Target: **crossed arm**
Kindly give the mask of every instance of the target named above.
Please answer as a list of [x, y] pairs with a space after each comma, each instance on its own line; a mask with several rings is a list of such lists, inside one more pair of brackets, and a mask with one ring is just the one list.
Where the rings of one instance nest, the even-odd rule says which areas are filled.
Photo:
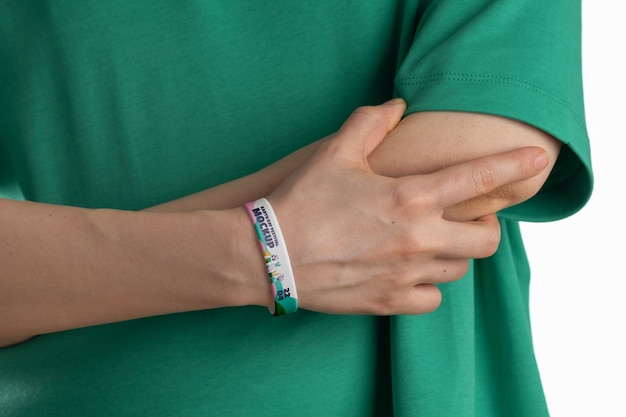
[[[309, 146], [250, 176], [141, 212], [97, 210], [0, 200], [0, 225], [4, 234], [0, 247], [0, 346], [13, 344], [38, 334], [153, 315], [235, 305], [269, 305], [271, 297], [251, 226], [241, 204], [270, 194], [288, 242], [303, 308], [331, 313], [416, 314], [433, 310], [439, 303], [440, 294], [434, 284], [461, 278], [467, 267], [467, 258], [489, 256], [498, 247], [497, 222], [492, 213], [531, 197], [542, 186], [558, 153], [559, 141], [527, 125], [494, 116], [456, 113], [422, 113], [410, 115], [398, 123], [405, 106], [396, 104], [358, 110], [338, 133]], [[312, 252], [318, 243], [303, 226], [316, 215], [332, 216], [332, 224], [316, 238], [337, 241], [332, 253]], [[541, 147], [546, 153], [533, 149], [519, 150], [465, 164], [458, 163], [527, 146]], [[303, 211], [303, 196], [315, 200], [317, 209]], [[377, 246], [364, 248], [357, 243], [369, 235]], [[341, 281], [321, 281], [310, 277], [341, 275]], [[387, 253], [385, 262], [374, 260], [371, 253]], [[380, 276], [392, 283], [380, 289]], [[355, 220], [354, 210], [366, 208]], [[315, 182], [333, 184], [328, 190]], [[542, 154], [548, 158], [546, 169]]]
[[[446, 210], [446, 218], [462, 221], [475, 219], [482, 216], [522, 202], [533, 196], [542, 186], [554, 165], [560, 149], [561, 143], [550, 135], [529, 125], [506, 118], [478, 113], [448, 112], [425, 112], [410, 114], [395, 127], [369, 157], [369, 164], [374, 172], [391, 177], [430, 173], [455, 164], [488, 155], [493, 155], [524, 147], [535, 146], [545, 150], [549, 160], [548, 167], [540, 174], [526, 180], [503, 186], [483, 196], [465, 201]], [[152, 211], [187, 211], [199, 209], [225, 209], [239, 206], [251, 200], [269, 195], [282, 181], [313, 155], [325, 138], [299, 150], [258, 172], [231, 182], [170, 202], [148, 209]]]

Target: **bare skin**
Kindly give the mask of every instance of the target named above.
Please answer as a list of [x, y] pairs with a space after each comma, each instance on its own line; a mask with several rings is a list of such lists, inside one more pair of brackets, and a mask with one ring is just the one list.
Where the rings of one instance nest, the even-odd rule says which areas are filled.
[[[357, 110], [339, 132], [256, 174], [144, 212], [88, 209], [0, 200], [0, 222], [5, 238], [0, 241], [0, 260], [4, 270], [0, 276], [0, 345], [10, 345], [37, 334], [154, 315], [238, 305], [268, 305], [271, 299], [254, 233], [240, 204], [269, 193], [289, 247], [302, 308], [333, 313], [420, 314], [438, 307], [441, 295], [434, 285], [460, 278], [466, 270], [468, 259], [490, 256], [497, 248], [500, 228], [492, 212], [530, 197], [542, 184], [559, 150], [555, 140], [532, 131], [533, 141], [525, 138], [485, 151], [506, 153], [475, 159], [483, 150], [472, 156], [458, 155], [451, 159], [424, 164], [404, 147], [420, 144], [415, 132], [411, 115], [398, 125], [405, 106], [399, 102]], [[542, 146], [514, 150], [522, 145]], [[331, 278], [320, 282], [320, 273]]]
[[[368, 158], [368, 163], [374, 172], [391, 177], [430, 173], [451, 165], [487, 155], [493, 155], [529, 146], [535, 146], [544, 149], [549, 160], [547, 169], [535, 176], [512, 184], [507, 184], [489, 193], [446, 209], [445, 217], [460, 221], [471, 220], [519, 203], [533, 196], [542, 186], [554, 165], [560, 149], [561, 143], [549, 135], [531, 126], [509, 119], [484, 114], [451, 112], [425, 112], [412, 114], [400, 121]], [[153, 207], [147, 210], [163, 212], [187, 211], [199, 209], [221, 209], [237, 207], [249, 201], [269, 195], [280, 184], [314, 154], [320, 145], [330, 138], [325, 138], [301, 149], [260, 171], [250, 175], [177, 200]]]

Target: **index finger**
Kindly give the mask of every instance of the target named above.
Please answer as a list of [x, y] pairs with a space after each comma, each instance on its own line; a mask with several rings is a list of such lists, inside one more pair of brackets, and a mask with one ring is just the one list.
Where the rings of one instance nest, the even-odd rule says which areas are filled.
[[543, 149], [536, 147], [526, 147], [503, 153], [483, 157], [460, 163], [426, 175], [433, 182], [429, 188], [434, 194], [433, 196], [437, 206], [441, 208], [449, 207], [467, 200], [485, 195], [499, 187], [531, 178], [543, 171], [548, 164], [548, 157]]

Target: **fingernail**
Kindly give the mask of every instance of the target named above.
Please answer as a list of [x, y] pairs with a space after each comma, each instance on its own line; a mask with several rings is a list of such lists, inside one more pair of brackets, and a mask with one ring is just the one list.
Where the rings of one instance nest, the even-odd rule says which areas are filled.
[[548, 158], [545, 152], [540, 152], [536, 157], [534, 161], [535, 168], [538, 170], [542, 170], [543, 169], [547, 166], [548, 162]]

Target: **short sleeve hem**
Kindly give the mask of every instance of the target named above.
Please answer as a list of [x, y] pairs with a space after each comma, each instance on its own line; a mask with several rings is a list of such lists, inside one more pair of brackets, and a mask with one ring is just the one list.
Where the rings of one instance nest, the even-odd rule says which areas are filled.
[[423, 111], [453, 111], [491, 114], [521, 121], [544, 131], [558, 139], [564, 144], [555, 167], [547, 181], [537, 195], [525, 202], [502, 211], [500, 215], [512, 220], [527, 221], [549, 221], [561, 219], [573, 214], [582, 208], [591, 196], [593, 181], [588, 137], [583, 115], [578, 114], [562, 99], [546, 90], [527, 82], [511, 78], [486, 75], [451, 73], [437, 73], [424, 76], [400, 78], [395, 81], [398, 92], [408, 103], [407, 113]]

